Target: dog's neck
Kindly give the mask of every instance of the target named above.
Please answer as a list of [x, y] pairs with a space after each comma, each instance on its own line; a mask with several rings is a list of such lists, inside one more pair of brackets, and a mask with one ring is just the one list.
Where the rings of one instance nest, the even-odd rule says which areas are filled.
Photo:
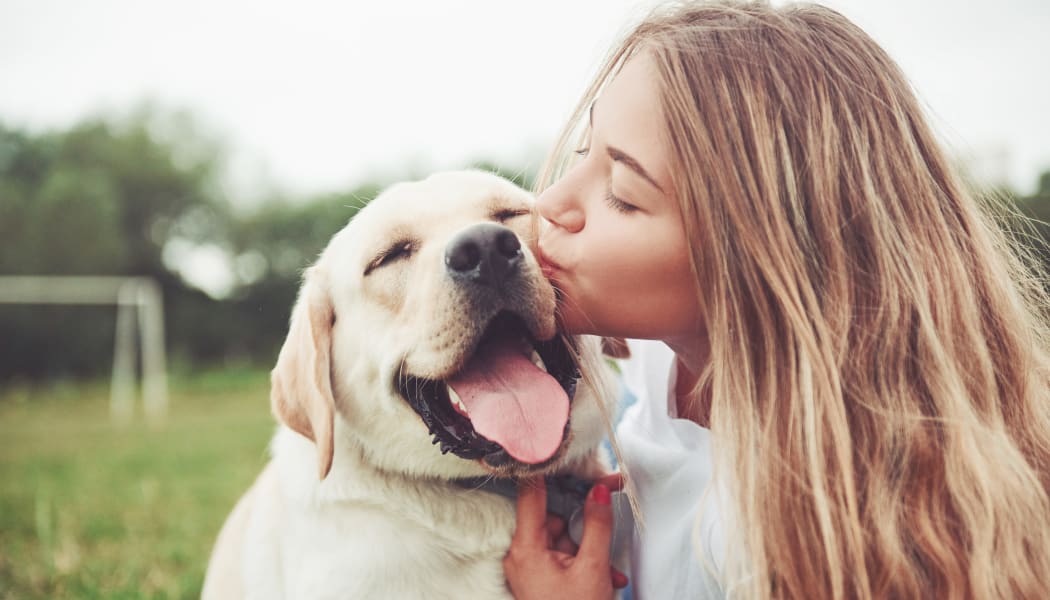
[[[568, 524], [581, 511], [589, 491], [593, 483], [572, 475], [550, 475], [544, 478], [547, 491], [547, 511], [562, 517]], [[483, 477], [474, 477], [452, 480], [457, 485], [466, 489], [488, 492], [512, 499], [516, 499], [518, 495], [518, 480], [507, 478]]]

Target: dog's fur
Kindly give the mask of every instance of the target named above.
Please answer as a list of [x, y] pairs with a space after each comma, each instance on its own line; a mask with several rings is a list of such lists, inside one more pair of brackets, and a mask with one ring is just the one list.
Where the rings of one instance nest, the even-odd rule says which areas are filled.
[[[203, 590], [204, 599], [271, 598], [319, 599], [328, 598], [509, 598], [501, 564], [514, 530], [514, 504], [506, 497], [456, 486], [455, 478], [570, 472], [590, 480], [604, 473], [605, 464], [599, 446], [603, 431], [598, 398], [607, 398], [597, 340], [575, 340], [580, 365], [586, 372], [572, 400], [570, 427], [555, 457], [541, 465], [510, 464], [494, 467], [441, 452], [431, 441], [427, 428], [393, 383], [402, 372], [439, 381], [460, 369], [478, 341], [492, 310], [478, 308], [476, 300], [445, 272], [445, 247], [464, 229], [480, 222], [502, 223], [516, 234], [522, 245], [521, 287], [513, 301], [535, 339], [555, 337], [555, 295], [534, 258], [537, 224], [530, 195], [497, 175], [467, 171], [437, 174], [421, 182], [396, 184], [364, 208], [331, 242], [305, 276], [291, 320], [290, 330], [272, 375], [272, 407], [281, 424], [272, 444], [273, 459], [231, 514], [216, 543]], [[408, 252], [384, 261], [378, 257], [401, 241], [409, 242]]]

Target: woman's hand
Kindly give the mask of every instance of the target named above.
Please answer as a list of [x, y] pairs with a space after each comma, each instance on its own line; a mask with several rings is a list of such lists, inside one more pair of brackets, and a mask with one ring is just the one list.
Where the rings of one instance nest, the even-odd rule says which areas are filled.
[[614, 587], [621, 588], [627, 585], [627, 577], [611, 567], [609, 553], [613, 522], [609, 487], [620, 489], [621, 481], [618, 474], [602, 479], [592, 487], [584, 507], [584, 534], [577, 553], [567, 538], [564, 521], [556, 517], [548, 517], [546, 510], [546, 488], [541, 478], [523, 481], [519, 486], [517, 506], [517, 527], [509, 550], [503, 561], [506, 579], [516, 600], [563, 598], [586, 600], [596, 599], [605, 600], [612, 597]]

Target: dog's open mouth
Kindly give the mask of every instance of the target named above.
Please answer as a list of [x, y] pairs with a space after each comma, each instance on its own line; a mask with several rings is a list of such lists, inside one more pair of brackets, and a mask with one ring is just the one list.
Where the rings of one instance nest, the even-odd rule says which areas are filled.
[[483, 459], [486, 464], [496, 467], [515, 461], [527, 465], [542, 465], [555, 458], [569, 427], [569, 406], [580, 374], [571, 350], [559, 334], [549, 341], [541, 342], [532, 339], [522, 319], [510, 312], [500, 312], [489, 324], [471, 356], [459, 371], [444, 380], [425, 379], [402, 373], [396, 382], [399, 392], [420, 416], [443, 453], [451, 452], [467, 460]]

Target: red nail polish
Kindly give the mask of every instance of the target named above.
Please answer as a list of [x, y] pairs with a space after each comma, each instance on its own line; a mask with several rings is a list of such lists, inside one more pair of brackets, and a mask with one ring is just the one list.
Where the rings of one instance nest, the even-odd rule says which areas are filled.
[[602, 484], [596, 484], [592, 490], [592, 495], [593, 501], [599, 504], [607, 505], [611, 504], [611, 497], [609, 488]]

